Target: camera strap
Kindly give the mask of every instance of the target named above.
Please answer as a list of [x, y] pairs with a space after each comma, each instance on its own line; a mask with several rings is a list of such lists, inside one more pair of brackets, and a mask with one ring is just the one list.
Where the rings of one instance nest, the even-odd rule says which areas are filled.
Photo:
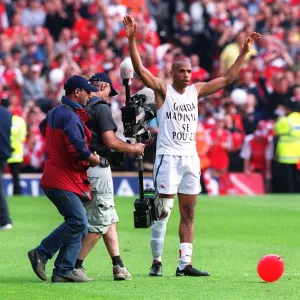
[[92, 121], [94, 121], [93, 117], [91, 113], [92, 109], [92, 107], [99, 103], [102, 104], [109, 105], [109, 103], [107, 103], [104, 99], [96, 97], [98, 98], [90, 102], [85, 106], [85, 110], [88, 115]]

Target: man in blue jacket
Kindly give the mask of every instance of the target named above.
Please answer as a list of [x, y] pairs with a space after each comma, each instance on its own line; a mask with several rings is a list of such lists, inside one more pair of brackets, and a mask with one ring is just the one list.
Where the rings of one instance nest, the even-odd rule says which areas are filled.
[[4, 108], [0, 104], [0, 230], [8, 230], [12, 229], [12, 220], [10, 217], [7, 201], [5, 195], [2, 184], [2, 179], [7, 160], [11, 155], [12, 150], [10, 144], [10, 139], [12, 123], [12, 116], [9, 111]]
[[56, 207], [59, 212], [64, 218], [64, 222], [58, 227], [48, 236], [44, 238], [38, 247], [28, 252], [28, 256], [34, 271], [41, 280], [46, 280], [46, 275], [45, 266], [48, 260], [52, 258], [56, 252], [59, 252], [54, 264], [55, 268], [53, 269], [52, 282], [86, 282], [87, 280], [74, 272], [73, 271], [81, 246], [81, 242], [87, 232], [87, 217], [82, 202], [91, 200], [90, 193], [90, 187], [87, 177], [87, 171], [88, 167], [96, 167], [100, 162], [99, 156], [95, 153], [93, 155], [89, 149], [89, 143], [92, 135], [84, 123], [89, 119], [83, 107], [85, 106], [92, 92], [98, 91], [98, 89], [91, 85], [88, 80], [80, 76], [73, 76], [65, 82], [64, 88], [66, 96], [62, 96], [62, 104], [53, 109], [41, 123], [40, 126], [41, 131], [45, 138], [47, 160], [45, 164], [43, 174], [41, 180], [41, 185], [46, 195]]

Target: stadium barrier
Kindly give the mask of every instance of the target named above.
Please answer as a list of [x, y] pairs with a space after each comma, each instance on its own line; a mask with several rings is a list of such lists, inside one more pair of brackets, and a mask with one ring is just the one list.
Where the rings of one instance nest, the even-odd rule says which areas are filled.
[[[209, 195], [224, 195], [228, 194], [233, 195], [255, 195], [264, 194], [264, 188], [262, 176], [259, 174], [255, 174], [247, 175], [243, 173], [229, 173], [220, 180], [214, 179], [210, 177], [205, 178], [206, 183]], [[136, 172], [113, 172], [113, 178], [115, 195], [120, 196], [133, 196], [139, 194], [139, 189], [138, 176]], [[40, 187], [40, 182], [41, 174], [21, 174], [20, 181], [23, 195], [32, 196], [36, 197], [44, 194], [43, 190]], [[13, 185], [10, 174], [4, 174], [4, 188], [6, 196], [11, 196], [13, 193]], [[152, 173], [144, 172], [144, 188], [153, 188], [153, 184]]]
[[[138, 178], [137, 173], [126, 172], [122, 173], [113, 173], [113, 178], [115, 195], [122, 196], [132, 196], [137, 195], [139, 191]], [[35, 197], [39, 196], [44, 195], [43, 191], [40, 187], [41, 174], [21, 174], [20, 179], [20, 183], [23, 195], [33, 196]], [[4, 174], [4, 188], [6, 196], [11, 196], [13, 193], [13, 185], [12, 180], [10, 174]], [[145, 173], [144, 182], [144, 188], [153, 188], [153, 182], [151, 173]]]

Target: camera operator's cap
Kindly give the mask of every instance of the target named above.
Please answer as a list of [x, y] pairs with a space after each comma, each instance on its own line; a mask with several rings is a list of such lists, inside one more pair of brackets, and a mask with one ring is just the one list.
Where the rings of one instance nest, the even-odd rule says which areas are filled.
[[81, 76], [74, 75], [68, 79], [67, 80], [64, 84], [64, 90], [68, 90], [72, 91], [76, 89], [84, 89], [90, 92], [95, 92], [99, 91], [99, 89], [89, 83], [91, 82], [87, 80], [87, 79]]
[[109, 96], [114, 96], [118, 95], [117, 91], [114, 88], [112, 82], [110, 78], [107, 74], [99, 72], [100, 73], [96, 73], [89, 78], [89, 81], [92, 82], [104, 82], [109, 83], [111, 88], [111, 92]]

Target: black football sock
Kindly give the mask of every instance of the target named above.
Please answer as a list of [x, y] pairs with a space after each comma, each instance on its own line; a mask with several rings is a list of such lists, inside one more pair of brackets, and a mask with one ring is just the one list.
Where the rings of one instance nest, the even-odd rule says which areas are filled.
[[75, 270], [76, 269], [82, 268], [83, 264], [83, 260], [77, 259], [75, 266]]
[[113, 266], [119, 265], [120, 267], [124, 267], [124, 265], [122, 260], [120, 256], [113, 256], [112, 259]]

